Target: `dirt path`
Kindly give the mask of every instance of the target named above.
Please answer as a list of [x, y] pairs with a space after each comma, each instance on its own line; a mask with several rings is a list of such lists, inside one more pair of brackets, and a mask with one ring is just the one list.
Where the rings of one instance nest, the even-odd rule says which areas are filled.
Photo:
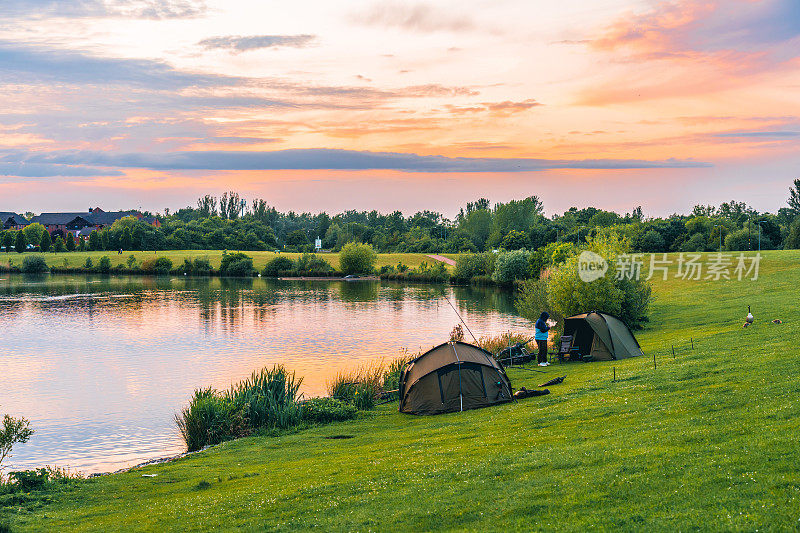
[[426, 256], [430, 258], [444, 263], [451, 266], [455, 266], [456, 262], [453, 260], [443, 256], [439, 255], [431, 254], [433, 255], [428, 255]]

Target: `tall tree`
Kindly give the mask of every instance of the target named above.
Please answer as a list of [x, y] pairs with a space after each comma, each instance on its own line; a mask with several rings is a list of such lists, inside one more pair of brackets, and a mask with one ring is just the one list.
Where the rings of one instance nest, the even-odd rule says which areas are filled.
[[70, 252], [75, 251], [76, 248], [75, 239], [71, 232], [67, 232], [65, 236], [66, 242], [66, 249]]
[[217, 199], [210, 195], [206, 195], [203, 197], [198, 199], [197, 204], [199, 212], [202, 218], [206, 218], [217, 215]]
[[790, 196], [788, 202], [789, 208], [793, 211], [795, 216], [800, 215], [800, 179], [795, 179], [793, 183], [793, 187], [790, 188]]
[[48, 231], [44, 231], [41, 236], [39, 244], [40, 250], [43, 252], [48, 252], [52, 244], [52, 240]]
[[15, 249], [17, 253], [24, 253], [26, 246], [26, 241], [24, 233], [21, 231], [17, 231], [15, 245]]

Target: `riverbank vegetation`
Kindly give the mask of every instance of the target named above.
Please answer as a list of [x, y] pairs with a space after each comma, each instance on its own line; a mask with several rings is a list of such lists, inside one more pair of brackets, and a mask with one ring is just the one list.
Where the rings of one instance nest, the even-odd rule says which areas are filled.
[[[123, 218], [79, 241], [60, 235], [51, 238], [40, 224], [32, 224], [21, 231], [0, 231], [0, 245], [8, 252], [24, 252], [29, 245], [43, 252], [87, 251], [220, 250], [314, 252], [317, 237], [323, 249], [338, 252], [349, 243], [368, 243], [379, 253], [471, 253], [495, 250], [536, 250], [552, 243], [570, 242], [577, 245], [598, 233], [612, 231], [629, 238], [633, 251], [642, 253], [711, 251], [721, 249], [739, 251], [800, 248], [800, 180], [794, 180], [786, 206], [774, 213], [760, 212], [739, 201], [724, 202], [719, 206], [697, 205], [688, 214], [674, 214], [668, 217], [648, 217], [639, 206], [624, 214], [588, 207], [581, 209], [573, 207], [562, 213], [546, 217], [543, 205], [537, 196], [493, 204], [484, 198], [466, 204], [452, 220], [437, 212], [423, 211], [407, 217], [398, 211], [388, 214], [371, 211], [349, 211], [339, 214], [281, 213], [259, 198], [243, 204], [238, 194], [230, 191], [218, 199], [207, 195], [197, 201], [197, 206], [157, 215], [158, 227], [131, 217]], [[230, 209], [231, 200], [236, 201], [237, 209]]]
[[[491, 531], [501, 529], [584, 531], [588, 529], [667, 531], [696, 529], [721, 530], [790, 530], [796, 526], [800, 501], [800, 452], [795, 443], [800, 424], [797, 377], [800, 373], [800, 359], [793, 356], [800, 341], [800, 323], [793, 320], [796, 302], [775, 294], [793, 294], [800, 281], [800, 252], [765, 252], [759, 281], [654, 279], [650, 320], [637, 335], [646, 357], [606, 362], [554, 364], [547, 375], [509, 368], [514, 387], [534, 388], [551, 377], [566, 376], [564, 383], [550, 388], [552, 394], [480, 410], [429, 417], [399, 415], [396, 401], [361, 413], [354, 419], [235, 440], [167, 464], [152, 465], [126, 473], [72, 482], [61, 491], [32, 491], [28, 498], [0, 508], [0, 524], [6, 519], [13, 531], [58, 530], [100, 531], [246, 529], [288, 530], [451, 529]], [[757, 318], [753, 327], [741, 328], [749, 304]]]

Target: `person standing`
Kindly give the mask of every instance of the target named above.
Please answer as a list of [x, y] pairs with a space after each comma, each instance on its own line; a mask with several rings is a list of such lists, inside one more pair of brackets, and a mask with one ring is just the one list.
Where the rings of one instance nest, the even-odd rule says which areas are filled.
[[550, 326], [546, 323], [549, 318], [549, 313], [543, 311], [535, 325], [535, 333], [534, 338], [538, 347], [537, 361], [539, 366], [549, 366], [549, 363], [547, 359], [549, 334]]

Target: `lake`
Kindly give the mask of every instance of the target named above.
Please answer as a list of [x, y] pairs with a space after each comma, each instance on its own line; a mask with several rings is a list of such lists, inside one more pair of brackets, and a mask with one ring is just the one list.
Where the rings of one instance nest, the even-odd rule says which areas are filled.
[[284, 281], [260, 279], [109, 277], [50, 275], [37, 278], [0, 273], [0, 328], [2, 332], [0, 412], [28, 418], [36, 433], [28, 443], [16, 446], [8, 466], [13, 470], [55, 465], [87, 473], [110, 471], [185, 451], [172, 417], [199, 387], [225, 388], [259, 368], [281, 363], [303, 378], [302, 392], [306, 397], [326, 395], [326, 382], [338, 371], [376, 360], [395, 358], [404, 349], [414, 352], [448, 340], [450, 330], [460, 321], [445, 299], [454, 303], [476, 336], [529, 329], [529, 323], [515, 314], [512, 294], [494, 289], [356, 281]]

